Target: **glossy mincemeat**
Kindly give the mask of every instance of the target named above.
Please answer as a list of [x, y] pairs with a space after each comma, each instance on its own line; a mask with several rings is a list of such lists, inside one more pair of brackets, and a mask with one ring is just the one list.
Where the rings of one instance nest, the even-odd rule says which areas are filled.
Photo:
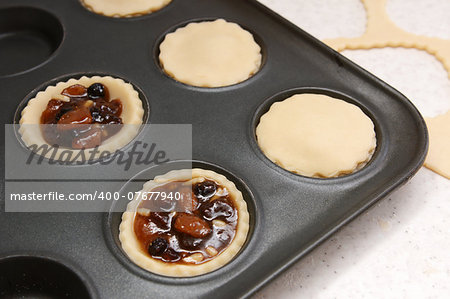
[[45, 141], [51, 145], [76, 149], [91, 148], [98, 146], [105, 140], [119, 131], [122, 120], [120, 116], [122, 112], [122, 104], [120, 99], [110, 100], [107, 87], [100, 83], [95, 83], [87, 88], [78, 84], [72, 85], [64, 89], [60, 94], [69, 97], [69, 101], [64, 101], [56, 99], [52, 99], [48, 102], [47, 107], [42, 113], [41, 118], [41, 128]]
[[211, 180], [186, 185], [186, 182], [177, 181], [164, 184], [150, 191], [168, 193], [178, 192], [182, 194], [181, 202], [171, 205], [163, 204], [164, 208], [160, 205], [156, 206], [160, 210], [165, 210], [160, 212], [156, 211], [154, 202], [143, 201], [138, 207], [134, 222], [134, 231], [143, 251], [155, 259], [170, 263], [195, 264], [200, 264], [212, 259], [226, 249], [232, 241], [236, 232], [238, 216], [233, 200], [225, 189]]

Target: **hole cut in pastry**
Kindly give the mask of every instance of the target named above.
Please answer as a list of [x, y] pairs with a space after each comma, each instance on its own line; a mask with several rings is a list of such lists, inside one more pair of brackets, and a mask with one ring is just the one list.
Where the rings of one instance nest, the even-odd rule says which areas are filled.
[[[342, 51], [348, 49], [367, 49], [391, 47], [414, 48], [425, 51], [434, 56], [442, 63], [450, 79], [450, 40], [436, 37], [419, 35], [411, 33], [402, 29], [392, 22], [386, 10], [386, 6], [387, 0], [362, 0], [367, 12], [367, 24], [365, 33], [362, 36], [354, 38], [338, 38], [325, 40], [324, 42], [338, 51]], [[433, 136], [430, 140], [430, 149], [425, 166], [435, 172], [445, 177], [449, 178], [450, 169], [448, 161], [443, 164], [437, 165], [436, 162], [441, 160], [441, 158], [450, 156], [448, 144], [448, 134], [442, 130], [437, 129], [433, 124], [437, 123], [442, 121], [443, 117], [437, 116], [434, 121], [429, 121], [433, 127], [433, 131], [428, 133]]]

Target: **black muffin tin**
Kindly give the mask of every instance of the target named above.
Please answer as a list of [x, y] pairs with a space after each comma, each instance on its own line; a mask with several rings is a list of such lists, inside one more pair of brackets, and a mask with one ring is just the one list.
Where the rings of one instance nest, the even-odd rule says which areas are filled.
[[[0, 213], [0, 296], [97, 298], [222, 297], [249, 296], [371, 205], [409, 180], [423, 163], [427, 148], [427, 134], [423, 119], [414, 106], [400, 93], [254, 0], [176, 0], [160, 11], [140, 17], [117, 19], [94, 14], [86, 9], [76, 0], [55, 1], [49, 0], [0, 0], [0, 53], [9, 55], [0, 57], [1, 120], [4, 124], [13, 123], [15, 110], [28, 93], [55, 78], [75, 73], [100, 73], [125, 78], [143, 90], [150, 108], [148, 123], [176, 123], [193, 125], [193, 166], [215, 170], [228, 176], [241, 189], [248, 204], [251, 217], [251, 230], [245, 247], [229, 264], [211, 273], [191, 278], [169, 278], [147, 272], [132, 264], [121, 250], [118, 238], [119, 213]], [[299, 176], [282, 169], [268, 160], [258, 148], [255, 137], [255, 128], [261, 115], [267, 111], [272, 103], [301, 92], [309, 92], [327, 94], [357, 105], [374, 121], [377, 135], [377, 149], [370, 163], [360, 171], [343, 177], [328, 179], [318, 179]], [[252, 33], [262, 49], [263, 65], [258, 73], [243, 83], [221, 88], [201, 88], [184, 85], [166, 76], [158, 64], [158, 47], [165, 34], [192, 21], [210, 20], [222, 18], [239, 24]], [[167, 164], [168, 169], [178, 168], [180, 161]], [[4, 196], [1, 205], [4, 212]]]

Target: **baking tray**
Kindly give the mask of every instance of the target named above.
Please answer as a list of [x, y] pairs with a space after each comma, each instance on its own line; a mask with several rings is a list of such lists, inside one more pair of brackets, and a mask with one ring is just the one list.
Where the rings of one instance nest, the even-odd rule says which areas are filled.
[[[246, 245], [235, 259], [217, 271], [193, 278], [169, 278], [149, 273], [132, 264], [122, 252], [117, 238], [120, 213], [0, 213], [0, 295], [23, 295], [28, 291], [13, 286], [26, 283], [20, 273], [28, 273], [28, 278], [38, 286], [35, 295], [46, 290], [57, 296], [63, 294], [74, 297], [112, 298], [173, 297], [209, 297], [224, 298], [250, 295], [367, 208], [409, 180], [422, 165], [427, 149], [427, 132], [423, 119], [416, 109], [402, 94], [254, 0], [174, 0], [165, 8], [153, 14], [129, 19], [116, 19], [97, 15], [85, 9], [78, 1], [26, 0], [5, 1], [0, 0], [0, 30], [20, 34], [26, 32], [42, 51], [23, 56], [25, 65], [9, 65], [9, 60], [3, 58], [0, 69], [9, 68], [18, 73], [0, 75], [0, 84], [2, 107], [0, 114], [3, 123], [12, 123], [17, 108], [29, 92], [55, 78], [75, 73], [102, 73], [124, 78], [141, 88], [148, 99], [151, 111], [147, 122], [193, 124], [193, 165], [224, 173], [240, 187], [249, 206], [251, 217], [251, 230]], [[374, 121], [378, 145], [372, 160], [365, 168], [351, 175], [329, 179], [314, 179], [293, 174], [275, 165], [262, 154], [256, 143], [255, 130], [259, 118], [273, 103], [298, 92], [316, 92], [330, 95], [358, 105]], [[239, 24], [252, 33], [262, 48], [263, 62], [261, 70], [247, 81], [232, 86], [208, 89], [184, 85], [166, 76], [158, 64], [158, 47], [165, 34], [192, 21], [210, 20], [220, 17]], [[46, 272], [51, 277], [68, 277], [54, 282], [53, 289], [43, 277]], [[22, 70], [38, 62], [40, 55], [49, 56], [47, 61], [28, 70]], [[177, 161], [167, 166], [177, 168]]]

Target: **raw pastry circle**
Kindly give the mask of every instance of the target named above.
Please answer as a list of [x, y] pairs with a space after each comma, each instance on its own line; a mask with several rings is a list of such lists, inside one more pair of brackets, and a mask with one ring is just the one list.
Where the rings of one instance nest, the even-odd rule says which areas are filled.
[[150, 13], [159, 10], [169, 4], [173, 0], [81, 0], [82, 4], [90, 10], [98, 14], [113, 17], [129, 17], [142, 15]]
[[261, 149], [268, 158], [283, 168], [295, 173], [311, 177], [323, 177], [328, 178], [351, 173], [363, 166], [370, 160], [376, 146], [376, 138], [373, 124], [370, 118], [362, 112], [360, 108], [344, 101], [320, 94], [296, 94], [283, 101], [274, 103], [266, 114], [262, 116], [256, 130], [257, 141]]
[[240, 250], [246, 241], [249, 228], [249, 214], [247, 210], [247, 205], [241, 193], [236, 187], [234, 183], [230, 181], [224, 176], [212, 171], [197, 168], [171, 171], [163, 175], [157, 176], [152, 180], [145, 183], [141, 191], [148, 191], [153, 189], [168, 182], [175, 181], [191, 180], [197, 178], [204, 178], [213, 180], [227, 189], [232, 199], [238, 214], [238, 220], [236, 233], [234, 238], [227, 248], [214, 258], [204, 263], [188, 265], [184, 264], [169, 263], [154, 259], [143, 252], [134, 232], [134, 220], [136, 213], [136, 209], [140, 202], [137, 198], [128, 204], [127, 209], [122, 216], [122, 221], [119, 228], [120, 232], [119, 237], [124, 251], [133, 262], [144, 269], [151, 272], [162, 275], [176, 277], [189, 277], [204, 274], [215, 270], [227, 264]]
[[450, 119], [450, 110], [446, 113], [438, 116], [434, 118], [427, 118], [426, 121], [428, 129], [429, 135], [429, 150], [425, 162], [426, 167], [443, 176], [450, 180]]
[[237, 24], [218, 19], [219, 20], [194, 23], [190, 23], [186, 26], [178, 29], [174, 32], [167, 34], [160, 46], [159, 60], [164, 71], [176, 80], [190, 85], [204, 87], [218, 87], [232, 85], [246, 80], [259, 70], [262, 58], [260, 46], [255, 41], [251, 33], [243, 29]]
[[[131, 84], [127, 83], [121, 79], [115, 78], [108, 76], [102, 77], [98, 76], [88, 77], [84, 76], [79, 79], [71, 79], [65, 82], [60, 82], [53, 86], [49, 86], [43, 91], [38, 92], [36, 96], [30, 100], [22, 112], [19, 131], [23, 141], [27, 146], [36, 145], [39, 147], [44, 144], [48, 144], [43, 137], [40, 126], [40, 120], [42, 112], [46, 109], [48, 102], [52, 99], [69, 100], [66, 96], [61, 95], [62, 90], [74, 84], [79, 84], [87, 87], [94, 83], [102, 83], [108, 88], [111, 99], [119, 98], [122, 103], [122, 111], [121, 116], [123, 124], [119, 132], [107, 139], [99, 146], [97, 157], [104, 151], [114, 152], [129, 143], [137, 134], [143, 121], [144, 110], [138, 93]], [[56, 151], [55, 159], [59, 158], [61, 154], [70, 150], [73, 152], [72, 158], [76, 156], [80, 150], [61, 148]], [[49, 151], [46, 156], [48, 158], [52, 155], [52, 151]]]

